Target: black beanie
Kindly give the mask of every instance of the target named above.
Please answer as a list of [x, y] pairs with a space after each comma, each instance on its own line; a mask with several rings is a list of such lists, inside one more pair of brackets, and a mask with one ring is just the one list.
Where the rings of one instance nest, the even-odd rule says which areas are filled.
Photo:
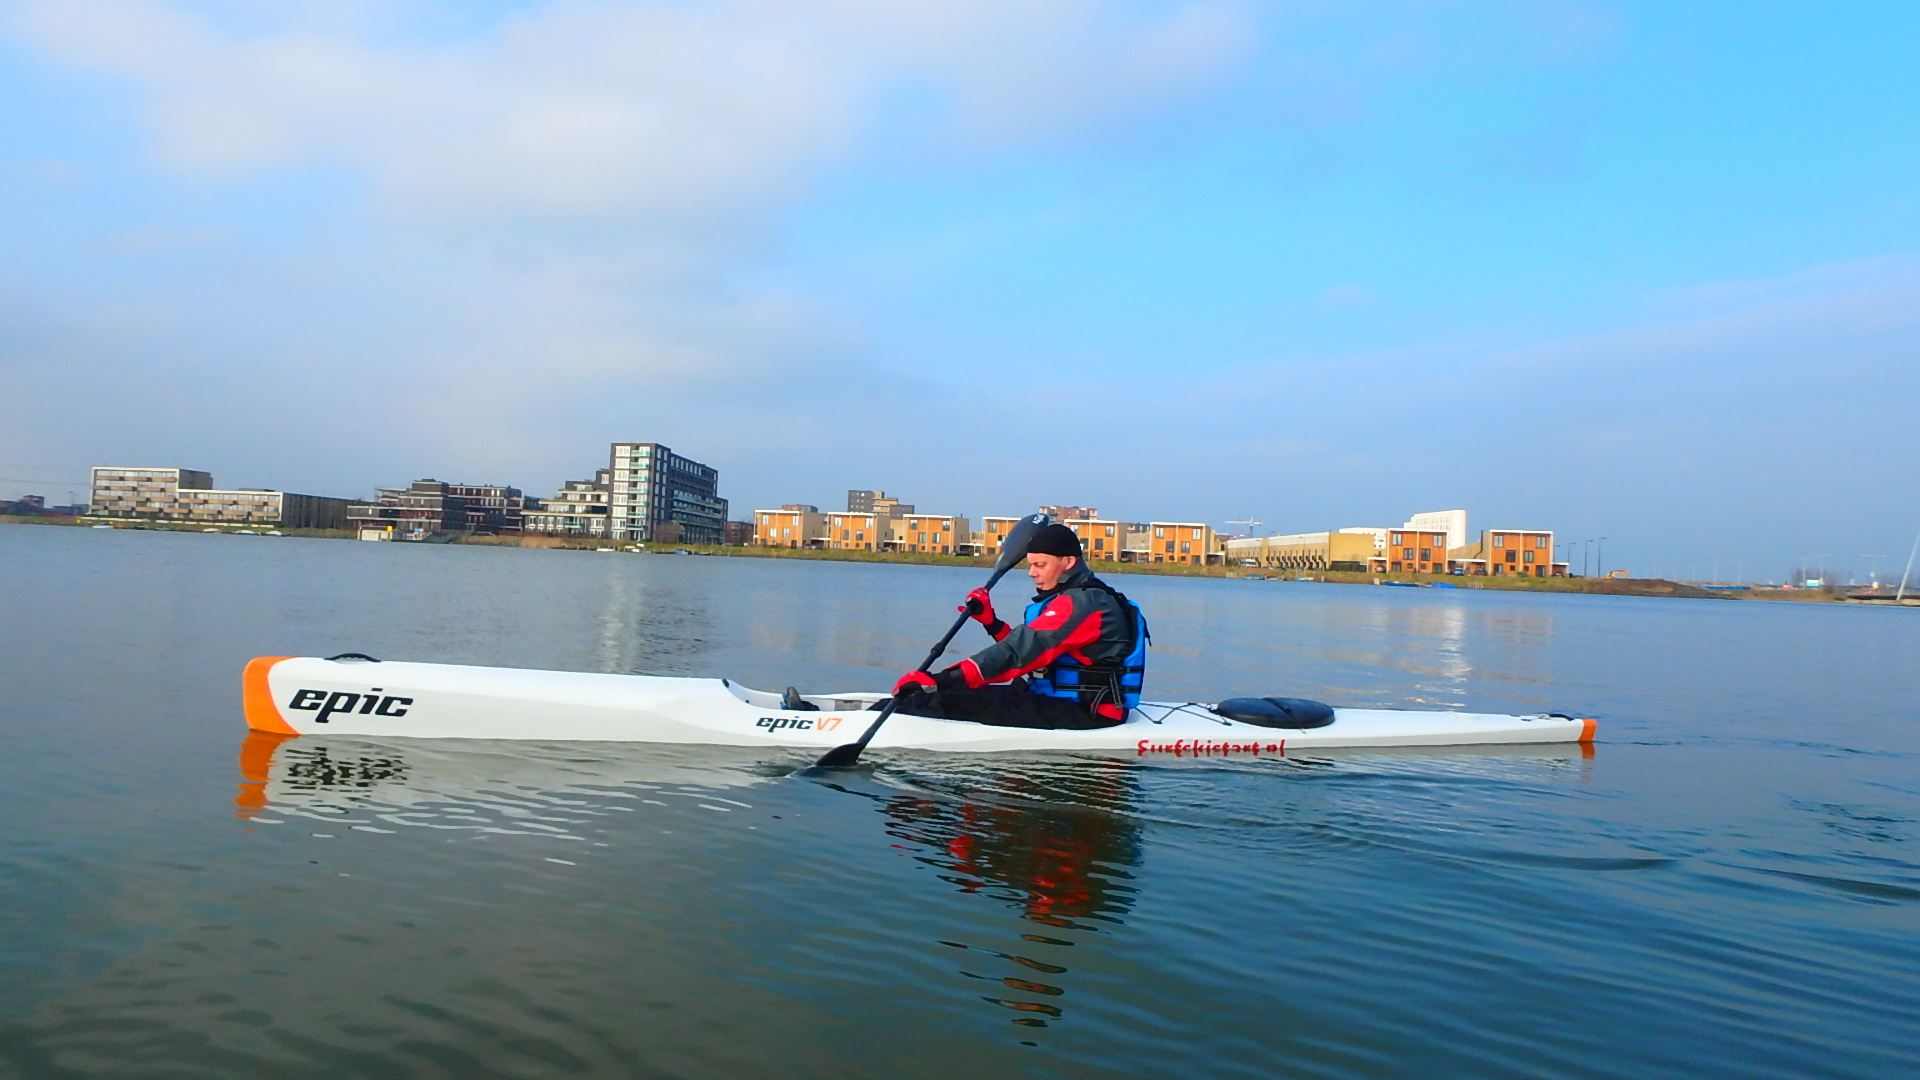
[[1029, 544], [1027, 550], [1029, 554], [1040, 553], [1063, 557], [1083, 558], [1082, 546], [1077, 535], [1067, 526], [1057, 523], [1052, 523], [1040, 530]]

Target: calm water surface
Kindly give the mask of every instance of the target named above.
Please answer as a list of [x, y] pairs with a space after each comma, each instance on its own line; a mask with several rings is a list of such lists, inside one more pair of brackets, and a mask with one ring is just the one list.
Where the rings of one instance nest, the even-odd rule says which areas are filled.
[[1464, 1077], [1911, 1077], [1920, 1074], [1920, 726], [1912, 698], [1920, 612], [1744, 602], [1574, 597], [1115, 576], [1155, 620], [1149, 695], [1169, 699], [1280, 692], [1351, 704], [1579, 713], [1602, 721], [1596, 748], [1329, 754], [1311, 759], [1207, 762], [884, 753], [832, 784], [789, 777], [796, 755], [699, 748], [298, 739], [276, 747], [245, 741], [237, 682], [247, 657], [364, 651], [383, 658], [725, 677], [772, 689], [883, 688], [924, 651], [979, 572], [946, 569], [405, 545], [4, 526], [0, 544], [0, 1076], [314, 1078], [1191, 1076]]

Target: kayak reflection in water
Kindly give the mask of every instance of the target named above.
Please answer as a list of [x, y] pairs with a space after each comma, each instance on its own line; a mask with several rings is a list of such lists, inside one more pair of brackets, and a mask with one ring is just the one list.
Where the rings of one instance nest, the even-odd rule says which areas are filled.
[[1029, 576], [1039, 588], [1019, 628], [997, 618], [987, 589], [975, 589], [960, 608], [981, 624], [996, 641], [986, 649], [934, 675], [916, 670], [901, 677], [894, 687], [899, 713], [1011, 727], [1058, 729], [1093, 729], [1119, 725], [1139, 702], [1149, 638], [1146, 621], [1135, 604], [1094, 575], [1085, 563], [1077, 534], [1057, 522], [1040, 530], [1028, 547]]
[[[1017, 965], [1013, 971], [960, 971], [964, 976], [1000, 984], [983, 1000], [1021, 1014], [1013, 1023], [1038, 1028], [1063, 1015], [1066, 949], [1077, 944], [1060, 932], [1100, 932], [1102, 924], [1119, 924], [1134, 902], [1131, 869], [1140, 863], [1142, 840], [1127, 807], [1134, 792], [1125, 765], [1101, 762], [1079, 765], [1038, 776], [1005, 775], [991, 784], [991, 801], [976, 797], [960, 802], [909, 796], [887, 798], [880, 807], [888, 819], [887, 831], [963, 893], [989, 896], [1013, 903], [1023, 919], [1050, 928], [1053, 933], [1022, 933], [1021, 940], [1041, 948], [1020, 947], [1018, 953], [948, 940], [939, 943]], [[1023, 995], [1009, 998], [1000, 987]]]
[[391, 752], [364, 750], [355, 754], [336, 754], [323, 743], [282, 749], [282, 745], [298, 737], [250, 729], [239, 752], [239, 769], [242, 779], [234, 799], [237, 817], [251, 818], [269, 807], [268, 785], [276, 782], [273, 773], [277, 753], [283, 772], [277, 782], [284, 793], [312, 793], [368, 790], [382, 783], [405, 779], [409, 770], [405, 762]]

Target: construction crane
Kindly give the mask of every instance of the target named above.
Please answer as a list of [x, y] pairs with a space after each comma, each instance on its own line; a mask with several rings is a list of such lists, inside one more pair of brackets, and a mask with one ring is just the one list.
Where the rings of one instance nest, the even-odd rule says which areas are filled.
[[1235, 525], [1246, 525], [1248, 528], [1247, 536], [1251, 537], [1255, 529], [1264, 523], [1250, 516], [1246, 519], [1234, 520], [1227, 520], [1224, 524]]

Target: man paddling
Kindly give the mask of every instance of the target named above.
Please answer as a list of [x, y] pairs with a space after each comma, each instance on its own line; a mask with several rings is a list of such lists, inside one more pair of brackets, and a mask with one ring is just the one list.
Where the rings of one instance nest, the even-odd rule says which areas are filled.
[[1144, 673], [1148, 627], [1136, 604], [1096, 577], [1085, 564], [1079, 539], [1071, 529], [1057, 523], [1041, 528], [1027, 547], [1028, 575], [1039, 589], [1026, 612], [1024, 625], [1013, 628], [996, 616], [988, 590], [975, 588], [961, 609], [985, 628], [996, 642], [971, 657], [934, 675], [918, 670], [901, 677], [894, 689], [899, 713], [1022, 728], [1091, 729], [1119, 725], [1139, 700]]

